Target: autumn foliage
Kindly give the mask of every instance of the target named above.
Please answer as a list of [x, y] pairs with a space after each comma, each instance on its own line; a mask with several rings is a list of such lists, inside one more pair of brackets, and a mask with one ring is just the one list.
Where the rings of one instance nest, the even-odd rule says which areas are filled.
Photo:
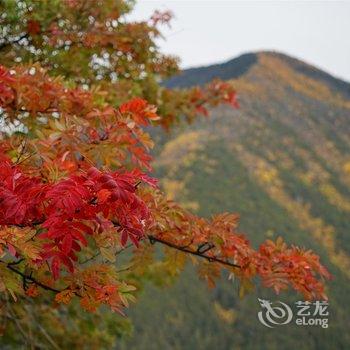
[[[146, 269], [149, 254], [153, 254], [153, 246], [158, 244], [167, 250], [174, 271], [180, 270], [190, 258], [197, 266], [200, 276], [213, 285], [223, 269], [238, 277], [245, 287], [258, 275], [264, 285], [278, 292], [291, 287], [308, 299], [326, 297], [322, 280], [330, 275], [313, 252], [293, 246], [289, 247], [279, 238], [276, 242], [266, 241], [256, 251], [238, 230], [238, 215], [226, 213], [208, 219], [197, 217], [166, 198], [152, 176], [152, 139], [146, 130], [159, 125], [168, 129], [184, 117], [191, 121], [197, 114], [208, 115], [208, 108], [224, 103], [237, 108], [236, 94], [229, 83], [215, 81], [205, 87], [180, 91], [163, 88], [157, 84], [155, 76], [166, 77], [175, 66], [175, 61], [154, 52], [153, 36], [158, 34], [157, 24], [168, 23], [169, 14], [156, 13], [148, 22], [119, 23], [122, 11], [126, 11], [124, 2], [87, 7], [80, 1], [62, 1], [57, 5], [62, 12], [62, 21], [36, 18], [35, 7], [25, 13], [24, 27], [2, 43], [5, 54], [0, 71], [0, 110], [2, 121], [0, 133], [0, 249], [1, 257], [0, 284], [1, 292], [19, 303], [26, 304], [28, 297], [68, 305], [74, 300], [79, 300], [81, 307], [94, 312], [103, 304], [120, 313], [135, 299], [134, 294]], [[92, 57], [102, 49], [110, 61], [106, 69], [102, 64], [94, 70], [70, 62], [66, 53]], [[28, 44], [41, 49], [34, 64], [30, 62]], [[120, 266], [117, 256], [129, 250], [129, 264]], [[8, 65], [12, 57], [21, 57], [21, 64]], [[90, 15], [88, 22], [78, 22], [82, 12]], [[140, 68], [149, 78], [137, 81]], [[135, 41], [135, 37], [145, 35], [148, 41]], [[38, 14], [44, 5], [36, 3]], [[115, 73], [111, 79], [107, 69]]]

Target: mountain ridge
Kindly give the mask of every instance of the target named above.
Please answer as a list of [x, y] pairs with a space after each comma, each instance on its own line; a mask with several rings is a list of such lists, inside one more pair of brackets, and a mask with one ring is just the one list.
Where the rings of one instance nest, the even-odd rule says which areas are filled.
[[245, 53], [221, 63], [206, 65], [184, 69], [180, 74], [169, 79], [165, 82], [165, 86], [173, 88], [177, 87], [181, 88], [188, 87], [195, 85], [202, 85], [210, 81], [214, 78], [219, 78], [225, 80], [229, 80], [238, 78], [248, 71], [253, 65], [258, 63], [258, 58], [262, 55], [276, 57], [285, 61], [297, 71], [310, 77], [318, 79], [327, 83], [332, 87], [345, 90], [347, 97], [350, 97], [350, 83], [327, 72], [311, 64], [303, 61], [290, 55], [276, 51], [257, 51], [255, 52], [249, 52]]

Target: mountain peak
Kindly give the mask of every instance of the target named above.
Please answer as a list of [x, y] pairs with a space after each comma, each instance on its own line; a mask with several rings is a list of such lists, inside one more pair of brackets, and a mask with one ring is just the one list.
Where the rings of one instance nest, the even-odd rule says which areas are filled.
[[348, 98], [350, 97], [350, 84], [340, 79], [336, 78], [330, 74], [316, 67], [301, 60], [277, 51], [259, 51], [246, 53], [222, 63], [205, 66], [191, 68], [183, 70], [180, 74], [171, 78], [165, 82], [165, 86], [173, 88], [173, 87], [184, 88], [196, 85], [203, 85], [216, 78], [224, 80], [232, 80], [245, 77], [252, 72], [254, 67], [258, 67], [270, 74], [278, 73], [278, 69], [286, 69], [296, 75], [303, 76], [307, 79], [311, 79], [316, 82], [326, 85], [328, 89], [339, 93]]
[[202, 85], [209, 82], [215, 78], [219, 78], [223, 80], [229, 80], [238, 78], [247, 72], [253, 65], [257, 63], [258, 58], [256, 53], [246, 53], [223, 63], [191, 68], [183, 70], [180, 74], [168, 79], [165, 85], [168, 87], [178, 87], [183, 88], [195, 85]]

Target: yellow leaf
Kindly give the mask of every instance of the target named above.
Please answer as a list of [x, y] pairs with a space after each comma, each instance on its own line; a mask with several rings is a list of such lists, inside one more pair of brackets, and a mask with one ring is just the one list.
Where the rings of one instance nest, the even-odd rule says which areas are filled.
[[55, 301], [59, 303], [69, 304], [73, 296], [73, 291], [69, 289], [67, 289], [63, 291], [55, 295]]
[[101, 247], [100, 249], [102, 256], [106, 259], [111, 262], [115, 262], [116, 261], [116, 257], [113, 251], [111, 250], [113, 249]]

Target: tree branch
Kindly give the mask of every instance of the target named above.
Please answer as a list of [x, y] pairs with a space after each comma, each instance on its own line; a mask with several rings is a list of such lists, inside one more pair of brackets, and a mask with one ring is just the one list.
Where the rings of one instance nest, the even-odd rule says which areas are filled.
[[151, 235], [147, 235], [151, 243], [152, 244], [156, 242], [160, 243], [169, 247], [183, 252], [186, 253], [208, 260], [210, 262], [216, 262], [226, 266], [228, 266], [236, 268], [241, 268], [241, 266], [222, 259], [206, 255], [202, 252], [198, 251], [199, 250], [195, 251], [191, 250], [184, 247], [178, 246], [170, 242], [161, 239]]
[[[213, 256], [209, 256], [205, 254], [208, 251], [213, 248], [214, 248], [214, 244], [207, 243], [200, 245], [197, 250], [193, 250], [186, 248], [189, 246], [178, 246], [175, 244], [156, 237], [152, 235], [145, 236], [148, 238], [151, 244], [159, 243], [182, 252], [193, 255], [206, 260], [210, 262], [215, 262], [227, 266], [235, 268], [241, 268], [241, 266], [226, 260]], [[57, 293], [61, 292], [63, 290], [59, 290], [44, 284], [37, 280], [31, 275], [27, 275], [13, 267], [23, 261], [25, 259], [20, 259], [19, 261], [15, 262], [6, 263], [2, 261], [1, 262], [5, 263], [7, 268], [13, 272], [21, 276], [25, 282], [27, 280], [32, 282], [43, 289]], [[101, 253], [99, 252], [82, 262], [81, 264], [85, 264], [87, 262], [92, 260], [98, 256]], [[116, 256], [121, 253], [134, 244], [131, 243], [120, 250], [116, 252]], [[131, 267], [126, 268], [128, 269], [123, 269], [117, 272], [126, 271]]]
[[42, 283], [31, 276], [29, 276], [18, 270], [13, 267], [13, 265], [9, 264], [7, 264], [6, 267], [13, 272], [21, 276], [23, 279], [28, 280], [34, 283], [44, 289], [50, 291], [57, 293], [61, 292], [61, 290], [56, 289]]
[[7, 47], [20, 42], [23, 39], [27, 37], [28, 37], [28, 33], [25, 33], [21, 35], [16, 39], [12, 41], [6, 41], [1, 44], [0, 45], [0, 50], [1, 50]]

